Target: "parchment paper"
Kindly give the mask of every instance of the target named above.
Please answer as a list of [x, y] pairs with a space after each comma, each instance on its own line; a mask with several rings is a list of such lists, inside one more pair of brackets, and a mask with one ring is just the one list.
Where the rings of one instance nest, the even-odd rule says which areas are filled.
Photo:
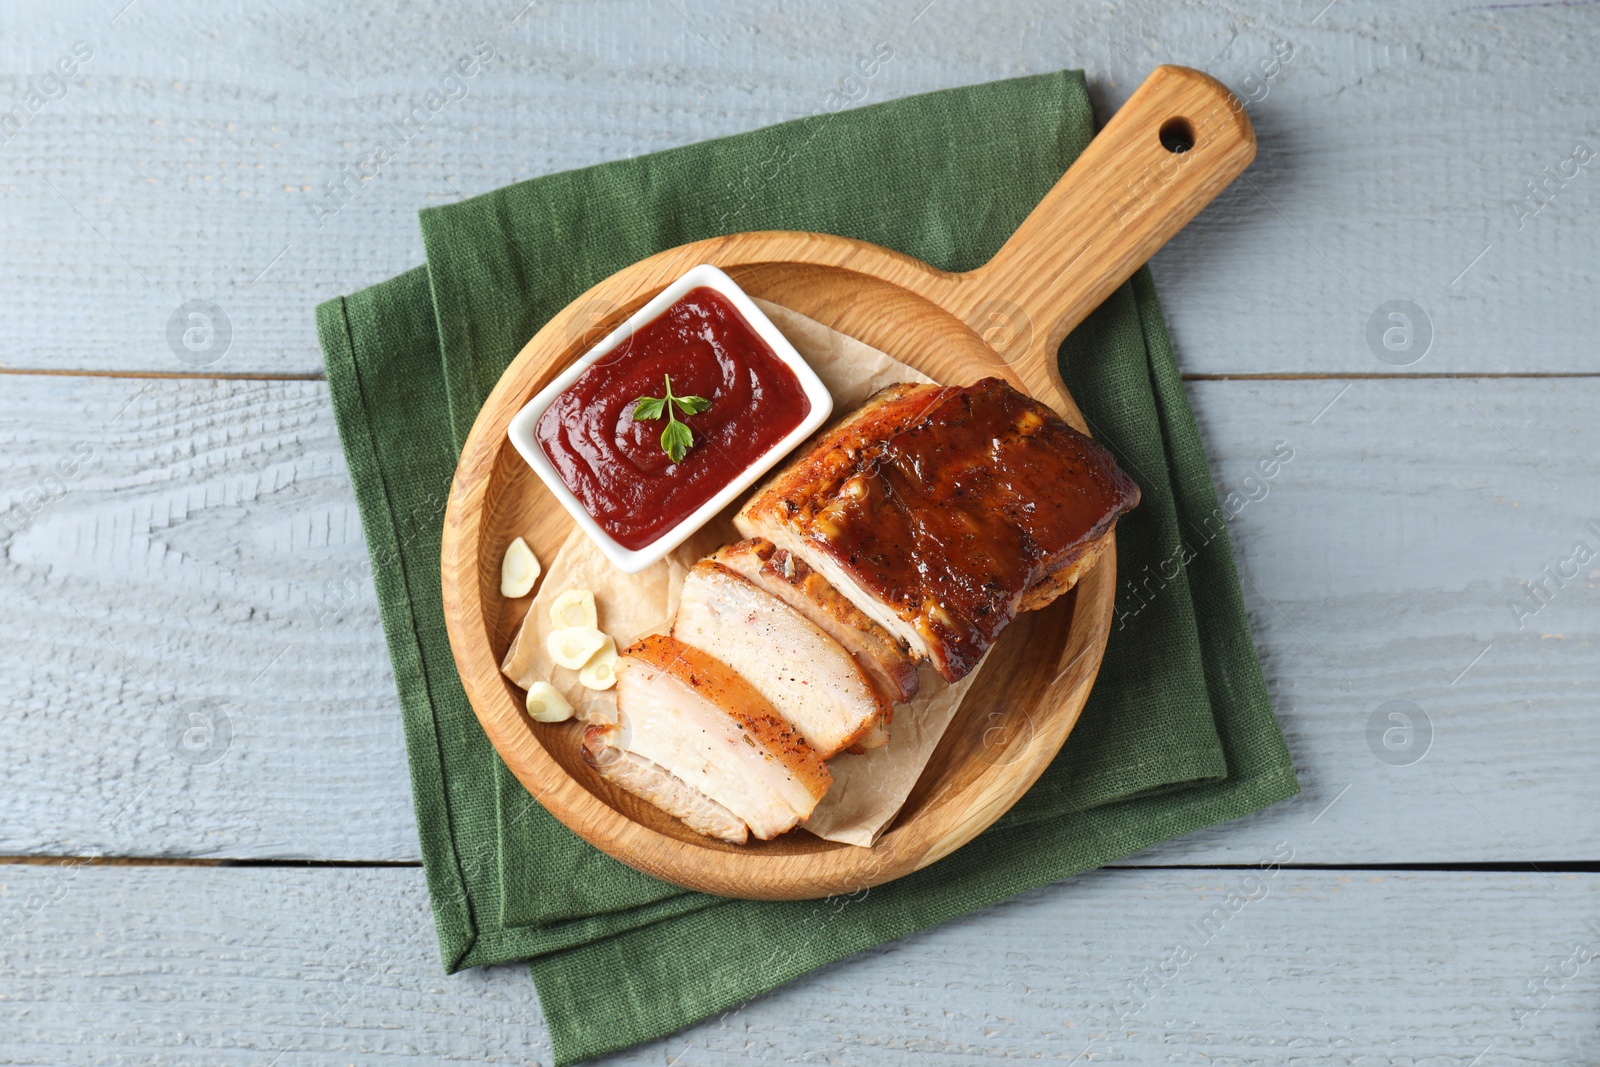
[[[503, 672], [525, 690], [534, 680], [547, 679], [570, 699], [579, 717], [589, 722], [615, 722], [617, 713], [614, 690], [597, 693], [580, 685], [577, 672], [555, 665], [544, 643], [550, 630], [549, 603], [570, 588], [589, 588], [595, 595], [600, 628], [613, 636], [619, 650], [643, 636], [667, 632], [687, 570], [703, 557], [739, 537], [731, 522], [741, 499], [660, 562], [631, 577], [616, 569], [582, 531], [575, 528], [553, 559], [541, 561], [546, 567], [533, 603], [502, 664]], [[834, 783], [804, 826], [827, 840], [869, 847], [899, 811], [979, 670], [951, 686], [924, 665], [917, 699], [894, 709], [888, 744], [862, 754], [841, 754], [828, 761]], [[834, 398], [836, 416], [850, 412], [883, 386], [905, 381], [932, 382], [930, 378], [873, 348], [791, 310], [759, 299], [755, 301], [815, 370]]]

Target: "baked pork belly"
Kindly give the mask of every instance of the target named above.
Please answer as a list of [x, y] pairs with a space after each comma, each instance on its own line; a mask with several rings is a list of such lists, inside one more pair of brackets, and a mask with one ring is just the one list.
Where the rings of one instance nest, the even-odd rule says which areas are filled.
[[650, 635], [621, 652], [616, 665], [619, 722], [591, 727], [585, 732], [584, 752], [603, 777], [682, 819], [695, 830], [730, 841], [741, 841], [735, 821], [759, 839], [771, 839], [806, 819], [832, 782], [830, 771], [797, 730], [778, 715], [769, 702], [730, 668], [704, 652], [663, 635]]
[[617, 747], [619, 727], [592, 725], [585, 730], [584, 753], [586, 759], [603, 777], [679, 819], [696, 832], [734, 844], [744, 844], [748, 838], [748, 825], [726, 808], [694, 789], [667, 769], [641, 756]]
[[917, 667], [903, 644], [865, 614], [802, 560], [760, 538], [743, 540], [724, 547], [711, 557], [786, 603], [843, 646], [848, 651], [886, 699], [893, 703], [909, 703], [918, 692]]
[[967, 675], [1018, 612], [1043, 607], [1070, 589], [1101, 549], [1117, 518], [1138, 504], [1139, 489], [1102, 446], [1070, 427], [1057, 413], [1001, 381], [990, 377], [965, 388], [903, 383], [881, 390], [762, 487], [734, 519], [742, 536], [764, 538], [808, 564], [842, 594], [950, 682]]
[[879, 721], [887, 706], [855, 660], [837, 641], [781, 600], [715, 560], [702, 560], [690, 570], [682, 589], [672, 629], [673, 638], [723, 662], [761, 694], [804, 737], [818, 756], [825, 759], [858, 742]]

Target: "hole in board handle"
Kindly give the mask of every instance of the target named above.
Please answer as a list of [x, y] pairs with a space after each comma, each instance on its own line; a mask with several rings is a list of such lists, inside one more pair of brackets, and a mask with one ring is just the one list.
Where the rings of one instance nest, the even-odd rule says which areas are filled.
[[1186, 118], [1177, 117], [1167, 120], [1160, 128], [1159, 133], [1160, 144], [1168, 151], [1175, 154], [1181, 154], [1190, 151], [1196, 144], [1196, 135], [1192, 125]]

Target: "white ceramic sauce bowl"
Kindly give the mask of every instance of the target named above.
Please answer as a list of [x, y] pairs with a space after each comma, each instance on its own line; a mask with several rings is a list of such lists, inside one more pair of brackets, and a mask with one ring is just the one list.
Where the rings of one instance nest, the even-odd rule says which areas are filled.
[[[512, 418], [507, 433], [512, 444], [581, 528], [622, 572], [636, 573], [661, 559], [733, 501], [825, 422], [832, 412], [833, 399], [821, 380], [767, 316], [723, 271], [707, 263], [692, 269], [642, 307], [537, 394]], [[648, 545], [638, 549], [626, 549], [603, 530], [561, 478], [535, 436], [536, 424], [550, 404], [593, 364], [598, 362], [689, 292], [698, 287], [710, 288], [728, 299], [778, 358], [794, 372], [811, 406], [806, 419], [720, 491]]]

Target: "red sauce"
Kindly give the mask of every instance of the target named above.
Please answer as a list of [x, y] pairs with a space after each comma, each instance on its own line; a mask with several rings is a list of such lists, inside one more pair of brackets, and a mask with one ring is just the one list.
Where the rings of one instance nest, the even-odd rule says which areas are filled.
[[[798, 379], [725, 296], [708, 287], [695, 288], [589, 368], [553, 401], [537, 422], [536, 439], [561, 478], [603, 530], [626, 549], [641, 550], [707, 502], [804, 421], [812, 406]], [[710, 408], [695, 415], [674, 414], [693, 432], [694, 446], [675, 465], [660, 445], [667, 416], [637, 423], [631, 415], [639, 397], [663, 397], [665, 376], [670, 375], [673, 395], [705, 397]]]

